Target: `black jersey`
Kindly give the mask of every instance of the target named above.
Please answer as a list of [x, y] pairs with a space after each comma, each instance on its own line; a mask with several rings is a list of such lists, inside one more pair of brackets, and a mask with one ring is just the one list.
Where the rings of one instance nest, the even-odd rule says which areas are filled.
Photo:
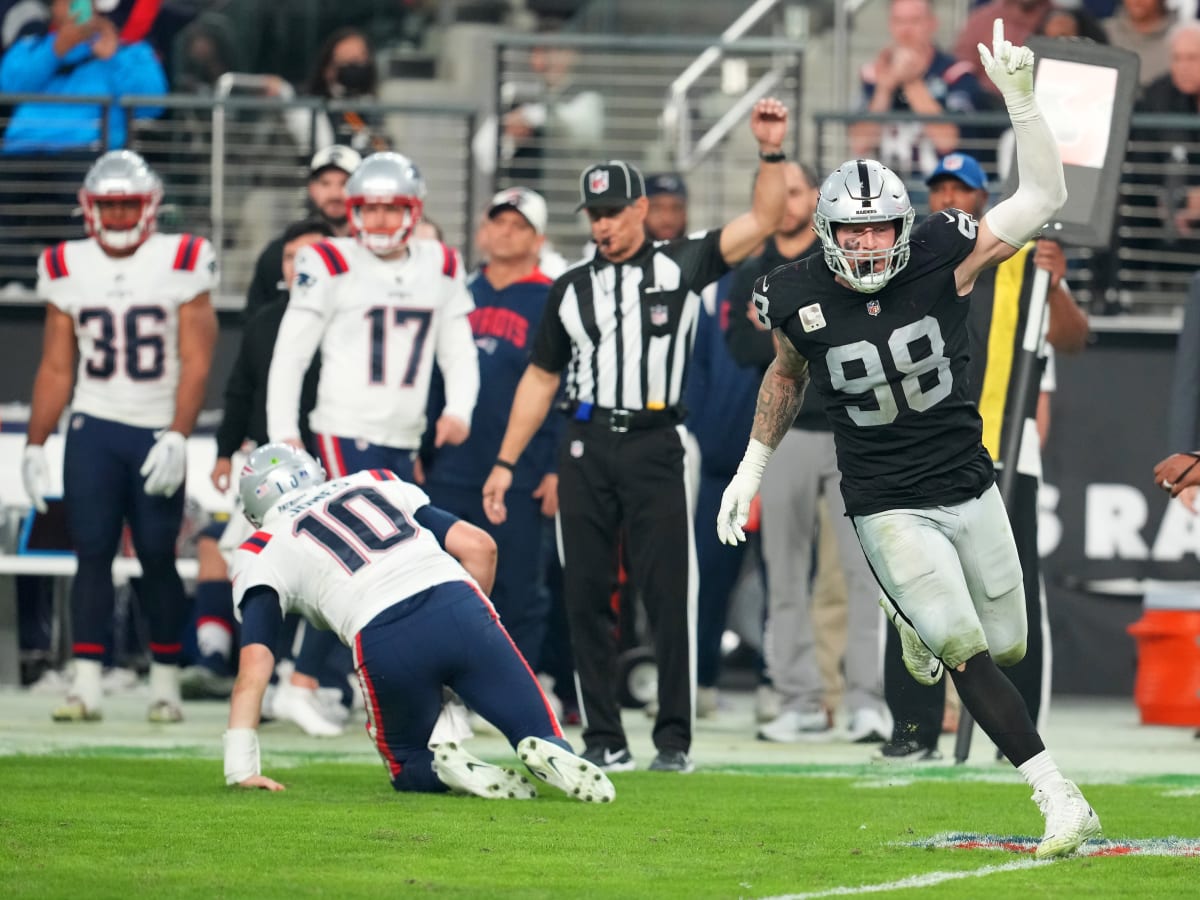
[[977, 224], [967, 213], [949, 209], [926, 218], [910, 235], [910, 261], [882, 290], [870, 295], [839, 285], [822, 256], [814, 255], [777, 268], [756, 283], [754, 301], [763, 324], [782, 329], [798, 352], [808, 360], [812, 385], [821, 395], [834, 431], [845, 506], [849, 515], [864, 515], [896, 508], [927, 508], [958, 503], [980, 495], [994, 480], [993, 464], [981, 442], [982, 423], [968, 385], [969, 335], [967, 325], [968, 302], [958, 296], [953, 272], [975, 247]]

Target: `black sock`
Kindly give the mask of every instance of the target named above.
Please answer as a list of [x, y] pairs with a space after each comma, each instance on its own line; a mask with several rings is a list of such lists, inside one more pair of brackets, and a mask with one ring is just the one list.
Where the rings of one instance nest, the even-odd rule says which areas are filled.
[[1000, 670], [985, 650], [968, 660], [963, 671], [949, 670], [964, 706], [984, 731], [1015, 767], [1019, 766], [1045, 749], [1020, 693]]

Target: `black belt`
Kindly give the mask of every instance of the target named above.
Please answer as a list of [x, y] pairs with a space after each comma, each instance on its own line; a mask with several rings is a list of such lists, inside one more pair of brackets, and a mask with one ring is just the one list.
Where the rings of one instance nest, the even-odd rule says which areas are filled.
[[673, 427], [683, 421], [684, 412], [676, 406], [660, 410], [633, 410], [598, 407], [583, 403], [570, 403], [566, 410], [569, 416], [577, 422], [596, 424], [617, 433], [663, 427]]

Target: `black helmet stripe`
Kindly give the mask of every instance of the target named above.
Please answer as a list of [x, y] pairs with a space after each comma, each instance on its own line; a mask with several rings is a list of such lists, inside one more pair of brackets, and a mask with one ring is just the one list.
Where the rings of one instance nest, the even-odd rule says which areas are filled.
[[858, 158], [857, 163], [862, 203], [863, 208], [869, 208], [871, 205], [872, 193], [870, 183], [870, 178], [866, 160]]

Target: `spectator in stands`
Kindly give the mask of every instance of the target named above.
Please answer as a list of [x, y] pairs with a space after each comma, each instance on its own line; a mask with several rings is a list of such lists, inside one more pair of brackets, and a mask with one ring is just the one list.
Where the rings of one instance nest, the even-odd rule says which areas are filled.
[[1175, 21], [1174, 13], [1168, 9], [1165, 0], [1122, 0], [1121, 8], [1111, 17], [1104, 20], [1102, 24], [1111, 45], [1135, 52], [1141, 61], [1139, 83], [1144, 87], [1168, 72], [1170, 55], [1168, 34]]
[[[125, 147], [128, 136], [128, 111], [112, 104], [105, 113], [96, 105], [28, 102], [17, 104], [0, 148], [0, 176], [21, 186], [6, 196], [0, 210], [0, 231], [4, 234], [7, 252], [0, 253], [0, 280], [31, 285], [30, 266], [39, 249], [70, 237], [78, 226], [71, 221], [79, 175], [102, 150]], [[119, 44], [117, 27], [105, 16], [93, 14], [76, 19], [69, 0], [54, 0], [50, 7], [49, 32], [24, 36], [9, 48], [0, 62], [0, 92], [71, 96], [161, 95], [167, 91], [164, 71], [147, 43]], [[160, 115], [161, 109], [152, 107], [132, 109], [134, 119]]]
[[[1155, 168], [1164, 173], [1160, 192], [1167, 206], [1164, 214], [1168, 230], [1176, 236], [1194, 238], [1200, 223], [1200, 179], [1187, 175], [1200, 167], [1200, 151], [1195, 150], [1200, 139], [1200, 130], [1182, 127], [1178, 129], [1153, 129], [1153, 133], [1136, 136], [1135, 139], [1153, 141], [1169, 146], [1166, 163], [1159, 157]], [[1194, 116], [1200, 111], [1200, 24], [1194, 21], [1181, 24], [1171, 31], [1169, 43], [1170, 60], [1168, 72], [1147, 85], [1135, 108], [1138, 113], [1169, 113]]]
[[[862, 69], [863, 111], [875, 113], [906, 112], [924, 116], [975, 112], [985, 105], [979, 82], [968, 66], [936, 47], [937, 20], [928, 0], [893, 0], [889, 18], [890, 44]], [[963, 136], [958, 126], [950, 122], [928, 123], [906, 122], [882, 124], [862, 122], [851, 125], [849, 136], [853, 155], [875, 157], [902, 175], [932, 171], [940, 156], [957, 149]]]
[[1000, 18], [1004, 20], [1005, 38], [1015, 46], [1023, 45], [1036, 30], [1052, 7], [1052, 0], [993, 0], [975, 8], [970, 14], [954, 45], [953, 53], [958, 60], [967, 65], [983, 88], [993, 94], [999, 94], [990, 79], [984, 78], [977, 45], [991, 46], [994, 20]]
[[1035, 33], [1050, 38], [1078, 38], [1091, 41], [1098, 44], [1108, 44], [1108, 36], [1099, 21], [1084, 8], [1054, 6], [1049, 9]]
[[210, 12], [200, 16], [182, 31], [177, 41], [172, 80], [173, 88], [180, 93], [211, 94], [219, 78], [228, 72], [241, 70], [237, 41], [230, 24], [223, 16]]
[[[365, 34], [356, 28], [343, 28], [334, 32], [323, 45], [304, 91], [304, 95], [332, 101], [361, 101], [368, 107], [376, 102], [379, 77], [375, 54]], [[341, 108], [329, 111], [300, 109], [289, 111], [286, 124], [297, 145], [304, 154], [336, 144], [348, 145], [361, 154], [387, 150], [390, 142], [383, 133], [381, 116], [376, 112]], [[281, 78], [275, 85], [275, 93], [284, 100], [291, 99], [295, 91]]]
[[654, 240], [674, 240], [684, 237], [688, 230], [688, 196], [686, 184], [678, 173], [662, 173], [646, 176], [646, 194], [649, 204], [645, 222], [646, 233]]
[[[325, 222], [336, 237], [349, 234], [345, 188], [347, 180], [361, 162], [361, 156], [349, 146], [333, 145], [317, 152], [312, 158], [309, 172], [307, 205], [311, 214]], [[264, 248], [255, 265], [254, 277], [248, 290], [245, 312], [247, 318], [269, 303], [287, 296], [286, 282], [280, 282], [280, 273], [283, 269], [284, 238], [280, 236]]]

